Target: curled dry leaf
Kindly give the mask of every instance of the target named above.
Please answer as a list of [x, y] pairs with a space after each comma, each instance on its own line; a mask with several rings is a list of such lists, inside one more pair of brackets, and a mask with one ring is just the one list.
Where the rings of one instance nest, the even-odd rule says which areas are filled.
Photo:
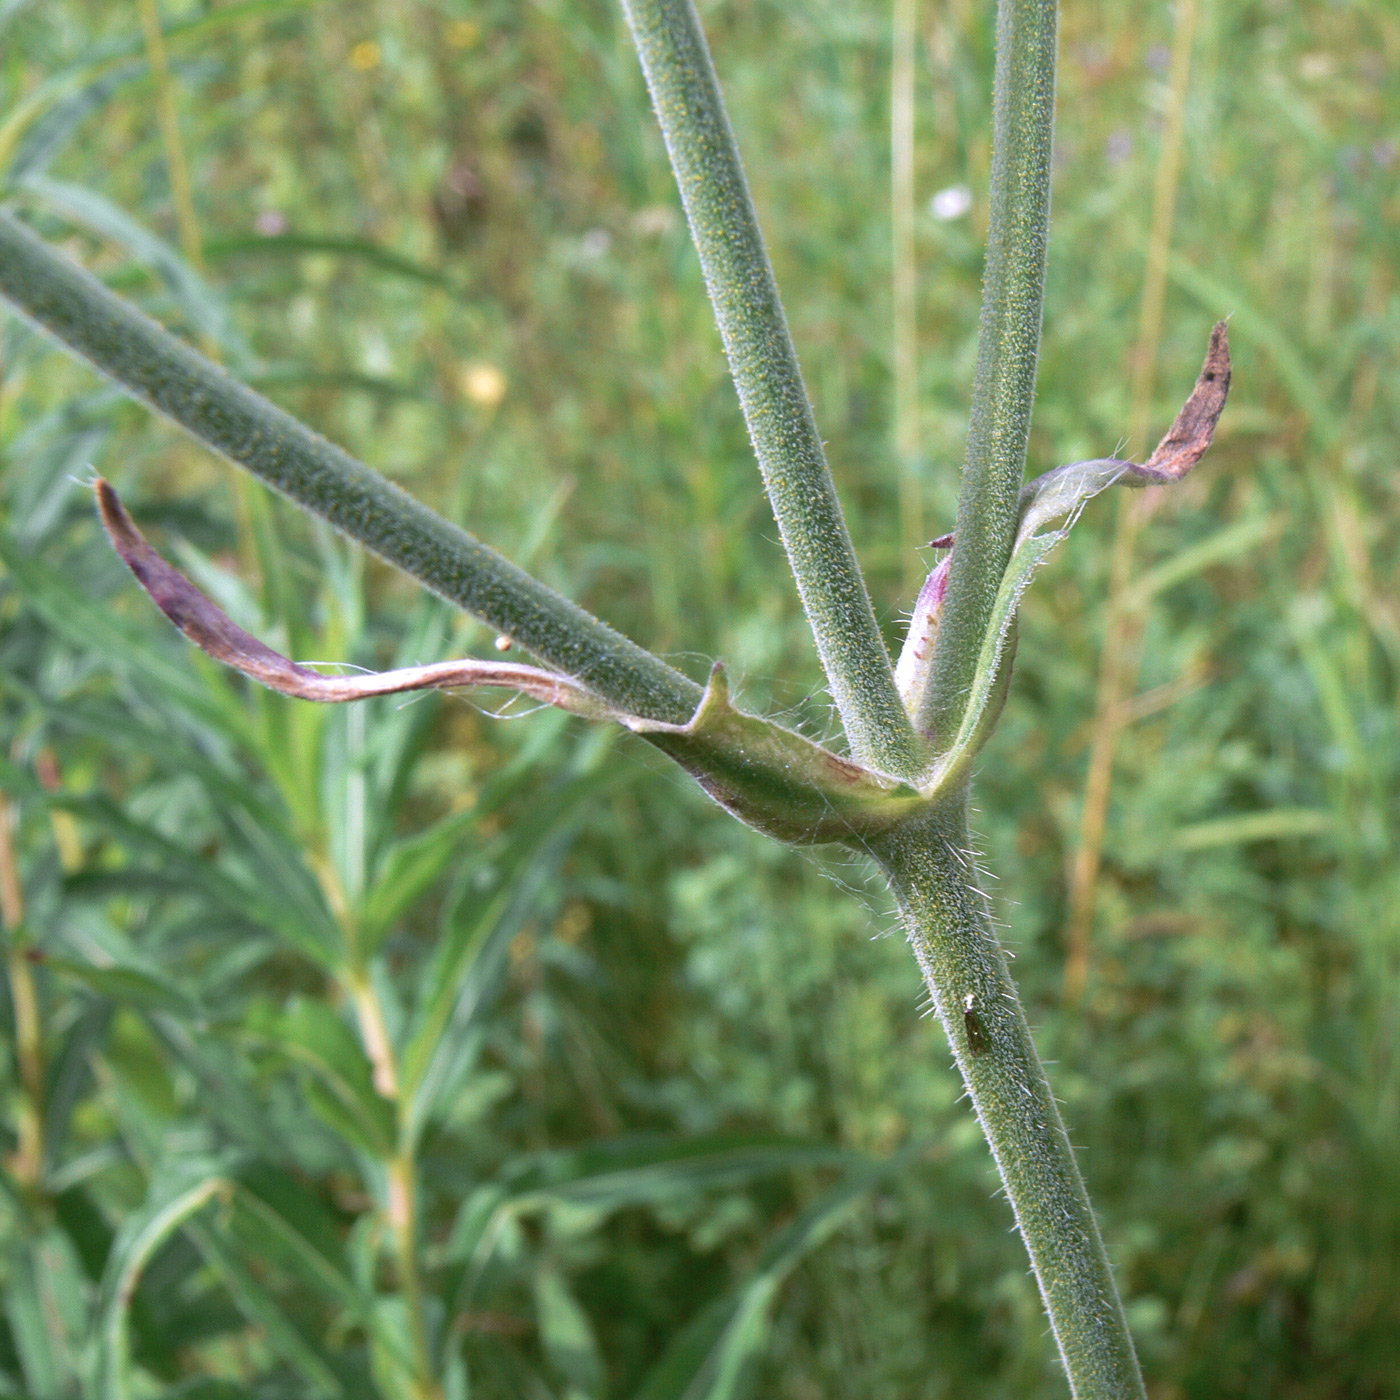
[[1114, 458], [1072, 463], [1052, 470], [1028, 483], [1022, 490], [1018, 547], [1056, 520], [1067, 518], [1072, 522], [1087, 501], [1114, 483], [1137, 487], [1181, 481], [1208, 450], [1227, 398], [1232, 376], [1226, 321], [1214, 325], [1201, 374], [1172, 426], [1144, 465]]
[[526, 665], [467, 659], [351, 676], [325, 676], [287, 659], [242, 629], [150, 546], [136, 527], [110, 483], [99, 478], [96, 489], [102, 521], [114, 547], [153, 601], [185, 636], [208, 655], [280, 693], [305, 700], [336, 703], [427, 689], [505, 688], [588, 718], [620, 718], [605, 702], [571, 678]]
[[1221, 321], [1214, 326], [1202, 371], [1192, 392], [1173, 424], [1144, 465], [1130, 464], [1124, 481], [1140, 485], [1175, 482], [1185, 476], [1209, 448], [1218, 422], [1227, 400], [1231, 378], [1227, 322]]

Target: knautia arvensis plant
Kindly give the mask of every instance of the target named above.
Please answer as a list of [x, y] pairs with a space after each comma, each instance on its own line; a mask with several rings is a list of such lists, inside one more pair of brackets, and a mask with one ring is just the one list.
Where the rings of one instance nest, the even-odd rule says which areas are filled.
[[287, 696], [333, 702], [420, 688], [506, 687], [595, 721], [620, 723], [676, 760], [727, 811], [774, 838], [796, 844], [839, 842], [873, 859], [886, 877], [1017, 1217], [1075, 1396], [1107, 1399], [1144, 1394], [1134, 1350], [1093, 1213], [989, 915], [966, 822], [973, 763], [994, 727], [1012, 675], [1017, 607], [1030, 580], [1090, 498], [1109, 487], [1178, 481], [1205, 453], [1228, 392], [1230, 366], [1225, 325], [1215, 326], [1199, 381], [1167, 436], [1144, 465], [1109, 458], [1063, 466], [1023, 485], [1042, 314], [1055, 88], [1056, 8], [1052, 0], [999, 0], [991, 205], [980, 338], [966, 461], [955, 528], [915, 605], [904, 655], [892, 667], [831, 479], [710, 57], [691, 0], [624, 0], [760, 467], [849, 749], [841, 754], [734, 704], [720, 663], [702, 685], [612, 630], [224, 373], [46, 246], [9, 214], [0, 214], [0, 291], [21, 314], [202, 442], [512, 639], [542, 665], [464, 659], [371, 676], [329, 677], [290, 662], [238, 627], [147, 545], [108, 484], [97, 482], [98, 505], [111, 540], [151, 596], [193, 643]]

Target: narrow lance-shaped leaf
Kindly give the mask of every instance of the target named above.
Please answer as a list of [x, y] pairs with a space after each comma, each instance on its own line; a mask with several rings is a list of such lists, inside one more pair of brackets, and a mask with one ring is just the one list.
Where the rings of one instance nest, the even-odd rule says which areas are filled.
[[770, 1242], [752, 1273], [734, 1290], [706, 1307], [676, 1337], [634, 1395], [634, 1400], [740, 1400], [746, 1371], [760, 1357], [770, 1338], [772, 1308], [784, 1282], [803, 1258], [826, 1241], [870, 1192], [913, 1163], [927, 1146], [916, 1142], [884, 1161], [857, 1165], [820, 1196]]
[[230, 1188], [222, 1161], [176, 1162], [172, 1170], [156, 1179], [144, 1206], [125, 1220], [108, 1257], [96, 1319], [96, 1349], [98, 1394], [105, 1400], [124, 1400], [133, 1393], [130, 1371], [128, 1316], [142, 1272], [160, 1247], [191, 1217], [215, 1197], [227, 1194]]

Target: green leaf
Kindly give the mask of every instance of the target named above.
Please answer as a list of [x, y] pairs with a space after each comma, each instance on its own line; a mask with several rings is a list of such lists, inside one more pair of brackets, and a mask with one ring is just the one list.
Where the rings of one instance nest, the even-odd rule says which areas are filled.
[[451, 291], [460, 296], [465, 294], [444, 272], [430, 266], [410, 260], [381, 245], [366, 239], [298, 233], [293, 232], [271, 236], [259, 235], [211, 240], [204, 251], [211, 261], [246, 256], [257, 258], [298, 258], [309, 253], [326, 254], [353, 260], [419, 283]]
[[604, 1374], [602, 1359], [590, 1319], [575, 1297], [561, 1273], [547, 1262], [536, 1271], [534, 1281], [536, 1312], [541, 1345], [553, 1368], [570, 1385], [569, 1393], [592, 1400], [602, 1394]]
[[453, 860], [462, 858], [464, 838], [488, 813], [478, 806], [444, 818], [411, 837], [391, 843], [383, 854], [382, 863], [369, 891], [358, 922], [359, 946], [363, 956], [371, 956], [395, 925], [439, 879]]
[[108, 72], [62, 97], [38, 117], [18, 145], [5, 177], [5, 183], [16, 184], [42, 174], [71, 142], [88, 118], [98, 111], [121, 86], [141, 74], [145, 66], [139, 63], [129, 63]]
[[270, 1347], [301, 1375], [312, 1395], [327, 1395], [342, 1400], [352, 1400], [369, 1392], [366, 1385], [354, 1384], [351, 1376], [342, 1374], [335, 1361], [291, 1319], [285, 1306], [255, 1275], [238, 1256], [231, 1243], [216, 1229], [202, 1227], [197, 1221], [188, 1228], [190, 1234], [241, 1310], [261, 1331]]
[[256, 1091], [246, 1059], [237, 1055], [229, 1041], [233, 1039], [216, 1021], [207, 1026], [184, 1022], [166, 1015], [156, 1014], [148, 1018], [153, 1030], [165, 1044], [168, 1056], [190, 1074], [200, 1084], [200, 1104], [210, 1120], [220, 1125], [230, 1142], [237, 1143], [251, 1151], [278, 1160], [286, 1160], [289, 1148], [264, 1097]]
[[238, 712], [230, 702], [232, 692], [222, 685], [223, 694], [163, 647], [152, 646], [150, 630], [127, 623], [110, 608], [79, 590], [58, 572], [17, 545], [6, 530], [0, 529], [0, 560], [27, 601], [61, 637], [80, 650], [104, 655], [123, 671], [188, 715], [225, 732], [237, 722]]
[[1126, 593], [1122, 606], [1126, 610], [1144, 607], [1155, 597], [1207, 568], [1230, 561], [1281, 533], [1285, 523], [1282, 512], [1262, 512], [1246, 516], [1209, 534], [1139, 576]]
[[97, 1379], [99, 1400], [126, 1400], [133, 1395], [128, 1321], [132, 1302], [141, 1274], [155, 1253], [182, 1225], [230, 1187], [221, 1161], [196, 1160], [174, 1163], [153, 1179], [144, 1205], [124, 1219], [108, 1257], [95, 1324]]
[[557, 1202], [568, 1202], [608, 1212], [663, 1201], [709, 1189], [728, 1188], [793, 1169], [850, 1165], [854, 1155], [847, 1150], [783, 1137], [719, 1134], [678, 1140], [664, 1135], [631, 1137], [577, 1149], [553, 1151], [521, 1159], [500, 1176], [517, 1210]]
[[23, 1241], [12, 1240], [3, 1295], [4, 1310], [29, 1396], [37, 1400], [59, 1400], [74, 1393], [78, 1378], [80, 1358], [79, 1345], [87, 1324], [88, 1300], [80, 1259], [64, 1232], [47, 1229]]
[[[42, 806], [68, 811], [85, 818], [127, 848], [155, 858], [159, 870], [125, 875], [120, 871], [84, 876], [90, 885], [123, 883], [176, 885], [189, 895], [203, 897], [222, 914], [235, 909], [251, 922], [277, 931], [305, 956], [323, 966], [335, 963], [340, 934], [303, 865], [281, 829], [267, 829], [261, 812], [237, 805], [237, 786], [213, 774], [219, 795], [227, 794], [232, 800], [218, 812], [248, 856], [257, 885], [229, 875], [203, 856], [195, 856], [103, 796], [47, 792], [34, 777], [0, 755], [0, 786]], [[83, 879], [78, 879], [72, 887], [81, 893]], [[202, 775], [208, 780], [212, 774], [207, 768]]]
[[165, 1010], [185, 1018], [198, 1018], [201, 1013], [195, 1003], [175, 984], [153, 972], [133, 966], [102, 966], [45, 955], [40, 959], [45, 967], [121, 1004], [133, 1004], [149, 1010]]
[[327, 1004], [298, 996], [283, 1013], [264, 1006], [248, 1019], [248, 1033], [269, 1049], [308, 1071], [307, 1100], [332, 1129], [376, 1158], [385, 1158], [394, 1152], [396, 1129], [393, 1105], [378, 1092], [373, 1083], [373, 1069], [353, 1031]]
[[851, 1165], [856, 1154], [826, 1145], [788, 1139], [716, 1134], [682, 1140], [651, 1135], [630, 1137], [581, 1148], [526, 1155], [508, 1164], [495, 1181], [476, 1189], [463, 1203], [443, 1251], [443, 1260], [462, 1266], [451, 1314], [466, 1310], [505, 1227], [520, 1215], [558, 1205], [574, 1205], [603, 1215], [637, 1206], [653, 1206], [708, 1190], [732, 1188], [798, 1168]]
[[744, 1393], [745, 1374], [767, 1344], [771, 1330], [771, 1310], [783, 1283], [805, 1256], [831, 1236], [867, 1194], [914, 1161], [926, 1146], [917, 1143], [888, 1159], [856, 1169], [822, 1195], [770, 1243], [754, 1272], [732, 1293], [707, 1305], [679, 1335], [644, 1381], [634, 1400], [738, 1400]]
[[230, 1235], [255, 1258], [278, 1261], [311, 1289], [362, 1325], [367, 1324], [371, 1303], [354, 1282], [335, 1224], [319, 1199], [286, 1172], [263, 1163], [252, 1163], [238, 1170], [233, 1212], [229, 1224]]
[[112, 431], [107, 423], [85, 423], [23, 447], [16, 443], [8, 449], [6, 473], [9, 499], [6, 517], [11, 533], [31, 551], [41, 547], [62, 523], [73, 496], [73, 481], [88, 473], [91, 463], [97, 460]]
[[406, 1135], [414, 1141], [431, 1116], [451, 1062], [451, 1053], [489, 1003], [510, 941], [557, 857], [583, 802], [616, 780], [615, 773], [605, 770], [586, 774], [565, 785], [533, 820], [522, 823], [496, 866], [492, 885], [454, 918], [438, 944], [422, 982], [423, 992], [400, 1064], [401, 1093], [406, 1104]]
[[415, 1351], [413, 1320], [405, 1299], [398, 1296], [381, 1296], [375, 1300], [369, 1330], [371, 1370], [378, 1394], [385, 1397], [411, 1396], [422, 1393], [414, 1361]]
[[91, 1000], [87, 1006], [74, 1008], [75, 1014], [71, 1025], [64, 1028], [52, 1056], [45, 1109], [44, 1139], [51, 1153], [55, 1144], [65, 1143], [72, 1114], [91, 1080], [94, 1057], [106, 1034], [112, 1015], [111, 1002]]
[[[446, 816], [419, 833], [386, 843], [380, 854], [358, 921], [359, 947], [366, 958], [376, 950], [398, 922], [450, 867], [466, 876], [486, 847], [482, 841], [470, 842], [470, 833], [537, 778], [536, 763], [514, 763], [488, 781], [469, 809]], [[398, 805], [405, 782], [410, 736], [401, 726], [400, 712], [384, 743], [377, 726], [367, 758], [372, 761], [375, 793], [387, 809]], [[435, 983], [440, 981], [441, 967], [431, 975]]]

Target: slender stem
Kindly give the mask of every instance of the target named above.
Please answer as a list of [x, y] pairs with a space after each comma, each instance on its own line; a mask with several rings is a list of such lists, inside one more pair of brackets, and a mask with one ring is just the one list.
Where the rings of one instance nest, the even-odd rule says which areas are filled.
[[919, 448], [917, 345], [917, 272], [915, 242], [915, 68], [917, 0], [894, 0], [891, 79], [891, 164], [892, 320], [895, 448], [900, 480], [900, 534], [905, 566], [905, 587], [912, 592], [921, 580], [923, 569], [917, 550], [925, 539], [920, 479], [918, 470]]
[[41, 1017], [38, 993], [23, 934], [25, 905], [14, 832], [15, 810], [6, 796], [0, 793], [0, 915], [8, 945], [7, 958], [17, 1066], [22, 1094], [18, 1110], [17, 1148], [9, 1164], [16, 1180], [25, 1190], [36, 1191], [44, 1173], [44, 1069]]
[[347, 971], [344, 980], [354, 1005], [365, 1051], [372, 1064], [375, 1086], [379, 1093], [394, 1103], [399, 1127], [399, 1141], [393, 1154], [383, 1161], [386, 1194], [385, 1215], [394, 1240], [399, 1279], [410, 1318], [416, 1371], [415, 1400], [441, 1400], [443, 1390], [435, 1375], [428, 1330], [419, 1253], [418, 1167], [410, 1133], [406, 1129], [397, 1059], [389, 1033], [384, 1008], [369, 971], [358, 964]]
[[[1088, 979], [1094, 906], [1124, 701], [1136, 684], [1138, 613], [1125, 605], [1134, 569], [1138, 533], [1162, 493], [1153, 490], [1120, 498], [1111, 562], [1106, 634], [1101, 655], [1090, 753], [1077, 847], [1071, 871], [1063, 998], [1072, 1005], [1081, 998]], [[1155, 181], [1152, 220], [1137, 337], [1133, 358], [1129, 420], [1130, 444], [1145, 451], [1159, 356], [1166, 286], [1183, 148], [1185, 114], [1198, 12], [1198, 0], [1180, 0], [1173, 39], [1168, 107]]]
[[195, 212], [188, 166], [180, 133], [169, 61], [158, 9], [158, 0], [138, 0], [147, 52], [156, 88], [157, 107], [168, 174], [182, 249], [186, 258], [197, 272], [203, 272], [202, 242]]
[[1013, 545], [1030, 426], [1041, 325], [1048, 234], [1055, 85], [1057, 15], [1055, 0], [999, 0], [998, 9], [990, 220], [976, 372], [971, 407], [968, 444], [955, 529], [956, 538], [932, 678], [919, 724], [943, 748], [957, 732], [998, 588]]
[[965, 791], [939, 805], [925, 820], [871, 845], [890, 882], [915, 952], [998, 1167], [1034, 1269], [1074, 1396], [1079, 1400], [1142, 1400], [1145, 1392], [1105, 1249], [1067, 1136], [988, 913], [986, 898], [976, 887], [977, 867], [967, 826]]
[[418, 1247], [418, 1213], [417, 1164], [410, 1154], [401, 1152], [386, 1164], [389, 1219], [396, 1243], [400, 1281], [410, 1313], [418, 1378], [415, 1400], [442, 1400], [443, 1388], [434, 1374], [432, 1354], [428, 1333]]
[[[345, 982], [354, 1006], [364, 1048], [372, 1067], [374, 1087], [381, 1096], [392, 1101], [397, 1100], [400, 1090], [398, 1066], [383, 1007], [368, 970], [361, 966], [356, 966], [346, 973]], [[347, 934], [347, 944], [352, 937]]]
[[680, 191], [752, 442], [828, 682], [856, 759], [899, 776], [911, 776], [923, 766], [918, 744], [895, 687], [889, 659], [832, 480], [711, 58], [692, 0], [623, 0]]
[[481, 618], [556, 669], [574, 677], [624, 711], [669, 723], [688, 722], [703, 693], [698, 685], [587, 613], [228, 375], [45, 244], [7, 214], [0, 212], [0, 294], [39, 326], [117, 382], [125, 391], [169, 417], [195, 437], [445, 597]]

